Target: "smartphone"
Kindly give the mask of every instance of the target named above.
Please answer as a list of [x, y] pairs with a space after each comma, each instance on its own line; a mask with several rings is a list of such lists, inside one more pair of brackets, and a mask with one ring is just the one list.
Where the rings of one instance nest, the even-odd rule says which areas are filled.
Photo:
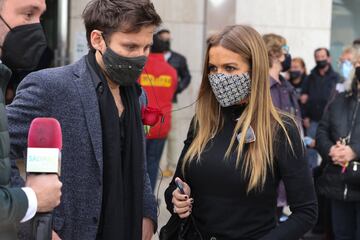
[[180, 182], [175, 180], [175, 183], [177, 187], [180, 191], [181, 194], [185, 194], [183, 187], [183, 184]]

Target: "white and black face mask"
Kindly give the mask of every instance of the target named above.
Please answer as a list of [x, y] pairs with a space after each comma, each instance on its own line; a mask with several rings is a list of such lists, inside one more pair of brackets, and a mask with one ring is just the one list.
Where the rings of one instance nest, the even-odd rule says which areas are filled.
[[222, 107], [228, 107], [237, 104], [241, 101], [245, 99], [250, 93], [251, 89], [251, 82], [250, 78], [249, 73], [245, 73], [238, 75], [226, 75], [222, 73], [218, 73], [216, 74], [209, 74], [208, 78], [213, 91], [216, 98]]

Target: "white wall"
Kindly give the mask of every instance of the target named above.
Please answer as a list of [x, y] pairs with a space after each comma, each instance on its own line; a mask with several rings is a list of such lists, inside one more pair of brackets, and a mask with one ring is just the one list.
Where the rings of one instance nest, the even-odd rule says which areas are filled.
[[248, 24], [252, 26], [262, 34], [269, 33], [276, 33], [281, 35], [286, 38], [289, 46], [292, 57], [302, 57], [305, 61], [309, 71], [315, 65], [313, 57], [314, 50], [319, 47], [330, 47], [331, 16], [332, 14], [332, 0], [273, 0], [269, 1], [259, 0], [237, 0], [236, 13], [236, 23], [241, 24]]
[[69, 23], [70, 33], [69, 37], [70, 47], [69, 46], [70, 51], [69, 58], [70, 56], [70, 61], [73, 62], [79, 59], [83, 54], [87, 54], [88, 49], [87, 48], [85, 29], [81, 15], [86, 5], [89, 1], [90, 0], [71, 0], [70, 3], [70, 13], [69, 17], [70, 17]]
[[[163, 22], [163, 27], [168, 29], [171, 31], [172, 39], [172, 48], [173, 50], [182, 54], [187, 58], [189, 68], [191, 72], [192, 78], [191, 86], [179, 95], [179, 103], [182, 105], [190, 104], [196, 99], [197, 91], [201, 81], [201, 76], [204, 44], [205, 10], [205, 0], [153, 0], [156, 9], [162, 18]], [[182, 118], [190, 118], [186, 114], [182, 114]]]

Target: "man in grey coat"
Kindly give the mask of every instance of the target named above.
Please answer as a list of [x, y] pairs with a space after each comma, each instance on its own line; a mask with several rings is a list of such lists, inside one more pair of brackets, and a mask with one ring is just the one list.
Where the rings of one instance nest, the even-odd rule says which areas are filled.
[[[19, 85], [15, 99], [7, 108], [9, 119], [9, 131], [12, 138], [11, 157], [16, 159], [22, 155], [27, 143], [26, 132], [32, 119], [36, 117], [54, 117], [61, 123], [63, 138], [61, 179], [63, 183], [63, 193], [61, 205], [54, 210], [54, 229], [53, 238], [84, 240], [99, 239], [146, 239], [150, 240], [156, 229], [156, 205], [146, 172], [144, 146], [144, 133], [141, 120], [139, 98], [142, 90], [136, 82], [144, 66], [151, 45], [154, 31], [161, 21], [152, 4], [147, 0], [136, 1], [130, 0], [93, 0], [86, 6], [83, 15], [90, 52], [76, 63], [63, 67], [44, 70], [30, 74]], [[21, 185], [19, 178], [15, 176], [13, 180]]]
[[[9, 185], [11, 171], [9, 158], [10, 144], [8, 130], [7, 119], [5, 112], [4, 98], [6, 87], [11, 75], [10, 67], [14, 70], [15, 68], [30, 69], [38, 64], [38, 60], [37, 55], [41, 54], [41, 49], [45, 49], [39, 39], [45, 39], [39, 20], [40, 17], [46, 7], [45, 0], [0, 0], [0, 43], [1, 49], [0, 74], [0, 85], [1, 89], [0, 94], [0, 240], [17, 239], [17, 226], [20, 222], [24, 222], [32, 218], [37, 211], [44, 212], [50, 211], [60, 203], [61, 189], [61, 183], [56, 175], [28, 175], [25, 188], [10, 188]], [[23, 58], [30, 55], [32, 61], [28, 61], [22, 62]], [[29, 36], [27, 39], [23, 38], [24, 34]], [[24, 14], [28, 12], [30, 16]], [[33, 46], [32, 50], [28, 48]]]

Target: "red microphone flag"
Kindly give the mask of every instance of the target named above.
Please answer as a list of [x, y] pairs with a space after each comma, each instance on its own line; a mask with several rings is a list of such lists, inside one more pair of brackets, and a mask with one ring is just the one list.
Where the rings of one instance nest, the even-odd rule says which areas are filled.
[[52, 118], [35, 118], [31, 123], [28, 135], [28, 141], [27, 160], [26, 171], [34, 173], [55, 173], [60, 174], [60, 166], [62, 143], [62, 135], [60, 123], [56, 119]]

